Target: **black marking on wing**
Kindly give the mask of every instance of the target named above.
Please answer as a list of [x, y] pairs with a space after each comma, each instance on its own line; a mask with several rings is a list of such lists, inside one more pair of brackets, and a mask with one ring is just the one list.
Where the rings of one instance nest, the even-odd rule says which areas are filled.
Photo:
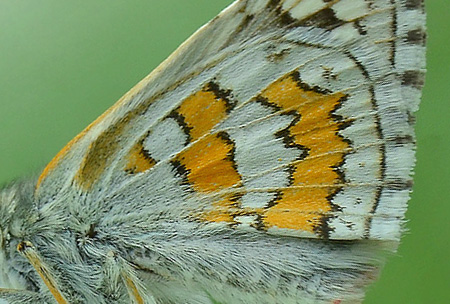
[[[278, 14], [279, 18], [278, 22], [281, 27], [297, 27], [301, 26], [306, 27], [311, 27], [322, 28], [328, 30], [332, 30], [348, 22], [344, 20], [337, 18], [333, 9], [331, 8], [324, 8], [316, 12], [310, 16], [305, 18], [299, 19], [293, 18], [289, 11], [282, 11], [282, 6], [279, 0], [270, 0], [267, 5], [267, 9], [275, 11]], [[324, 3], [331, 2], [323, 0]]]
[[238, 33], [244, 31], [250, 24], [254, 19], [255, 16], [253, 15], [246, 15], [246, 16], [242, 21], [240, 25], [238, 26], [237, 31]]
[[363, 36], [366, 35], [367, 35], [367, 31], [363, 25], [361, 24], [360, 20], [355, 20], [354, 22], [354, 26], [357, 30], [359, 34]]
[[205, 91], [213, 92], [215, 96], [225, 101], [226, 105], [226, 113], [228, 114], [233, 110], [237, 103], [237, 101], [233, 100], [232, 90], [227, 90], [220, 88], [219, 84], [218, 83], [214, 81], [210, 81], [206, 86]]
[[409, 135], [405, 135], [401, 136], [400, 135], [394, 138], [389, 140], [390, 141], [391, 141], [395, 144], [401, 146], [408, 144], [415, 144], [415, 140], [413, 136]]
[[300, 26], [310, 27], [311, 26], [321, 28], [328, 30], [332, 30], [346, 23], [344, 20], [337, 18], [333, 9], [331, 8], [325, 8], [320, 10], [311, 16], [300, 21], [297, 25]]
[[290, 111], [286, 113], [283, 113], [283, 115], [288, 115], [293, 117], [293, 119], [289, 125], [285, 128], [275, 133], [275, 136], [282, 139], [284, 144], [286, 148], [290, 148], [290, 149], [294, 148], [298, 150], [299, 151], [299, 155], [297, 156], [297, 160], [301, 160], [306, 158], [309, 154], [309, 149], [306, 147], [302, 145], [295, 143], [295, 138], [291, 135], [290, 130], [293, 126], [294, 126], [300, 121], [301, 117], [301, 115], [296, 111]]
[[219, 132], [218, 132], [216, 136], [225, 142], [230, 146], [232, 147], [228, 153], [227, 154], [226, 160], [230, 161], [232, 164], [233, 169], [239, 174], [239, 173], [235, 159], [235, 151], [236, 153], [235, 143], [231, 138], [227, 132], [223, 131]]
[[[315, 227], [314, 230], [322, 239], [329, 239], [330, 233], [335, 230], [329, 225], [329, 221], [336, 217], [333, 215], [324, 215], [320, 220], [320, 224]], [[343, 130], [351, 125], [355, 120], [344, 120], [343, 117], [335, 113], [342, 105], [347, 99], [347, 96], [345, 96], [340, 99], [338, 104], [335, 107], [330, 114], [333, 120], [338, 123], [338, 129]], [[332, 203], [337, 194], [341, 192], [344, 189], [341, 187], [336, 187], [333, 192], [329, 194], [326, 198], [329, 203], [331, 207], [331, 212], [341, 212], [344, 210], [339, 205]], [[338, 175], [339, 180], [338, 184], [345, 184], [347, 183], [345, 174], [342, 168], [345, 162], [345, 155], [344, 155], [341, 162], [332, 167], [334, 172]], [[346, 142], [350, 148], [353, 144], [351, 140], [341, 135], [338, 130], [338, 132], [336, 132], [336, 136], [340, 137], [342, 141]]]
[[[384, 136], [381, 129], [381, 121], [380, 117], [378, 113], [379, 111], [377, 101], [375, 97], [375, 92], [372, 84], [369, 89], [371, 97], [371, 104], [373, 109], [375, 113], [374, 115], [377, 135], [380, 140], [379, 150], [381, 155], [380, 164], [380, 177], [382, 184], [386, 178], [386, 147], [384, 143]], [[350, 52], [345, 52], [349, 59], [351, 59], [360, 70], [363, 75], [367, 80], [368, 84], [372, 83], [372, 81], [367, 70], [365, 68]], [[378, 186], [376, 191], [374, 204], [369, 214], [375, 214], [376, 211], [380, 202], [381, 194], [382, 190], [382, 186]], [[364, 238], [369, 238], [370, 234], [370, 228], [372, 220], [372, 217], [368, 217], [365, 224], [365, 229]]]
[[[294, 138], [290, 133], [290, 129], [301, 120], [301, 116], [296, 110], [291, 110], [280, 114], [283, 115], [291, 116], [292, 120], [290, 124], [285, 128], [279, 131], [274, 134], [276, 138], [281, 138], [286, 148], [291, 149], [293, 148], [298, 149], [299, 153], [298, 160], [301, 160], [308, 156], [309, 149], [302, 145], [296, 144]], [[278, 112], [283, 111], [283, 108], [271, 102], [266, 98], [258, 96], [255, 101], [258, 102], [266, 107], [272, 108], [274, 112]]]
[[[180, 178], [182, 179], [181, 184], [184, 185], [191, 186], [191, 185], [188, 179], [189, 170], [178, 160], [173, 160], [170, 162], [173, 167], [175, 170], [175, 175]], [[190, 191], [194, 192], [194, 190], [189, 187]]]
[[[270, 201], [267, 204], [264, 208], [265, 209], [269, 209], [273, 207], [278, 204], [278, 203], [282, 198], [283, 194], [281, 190], [279, 190], [275, 191], [276, 196]], [[295, 167], [292, 165], [290, 165], [287, 169], [287, 171], [292, 182], [292, 178], [292, 177], [295, 171]], [[290, 182], [291, 185], [293, 183], [291, 182]]]
[[426, 32], [422, 29], [415, 29], [417, 30], [412, 30], [407, 33], [406, 41], [412, 44], [421, 45], [421, 46], [425, 46], [427, 37]]
[[188, 125], [185, 121], [185, 120], [184, 116], [180, 114], [177, 110], [174, 110], [166, 117], [174, 119], [181, 128], [183, 132], [187, 137], [185, 144], [186, 145], [188, 145], [191, 141], [192, 140], [190, 132], [191, 132], [192, 128], [193, 127], [188, 126]]
[[[390, 27], [392, 34], [391, 32], [392, 37], [396, 36], [398, 27], [397, 13], [395, 9], [395, 0], [391, 0], [391, 5], [392, 3], [393, 8], [391, 12], [392, 22]], [[390, 44], [390, 62], [393, 68], [394, 66], [395, 68], [396, 48], [396, 43], [394, 39]]]
[[410, 71], [405, 71], [401, 77], [402, 81], [402, 85], [409, 86], [419, 89], [423, 88], [424, 82], [424, 76], [425, 76], [423, 72], [415, 70], [408, 70]]
[[[140, 149], [138, 153], [142, 156], [150, 163], [156, 164], [157, 162], [151, 155], [149, 151], [144, 148], [144, 143], [145, 139], [149, 136], [150, 132], [149, 130], [142, 138], [138, 143], [142, 148]], [[133, 168], [126, 168], [125, 171], [128, 174], [136, 174], [137, 172], [137, 168], [135, 167], [131, 167]]]
[[405, 7], [410, 10], [414, 10], [419, 9], [424, 10], [424, 0], [406, 0], [405, 3]]
[[408, 180], [403, 180], [400, 179], [396, 180], [390, 180], [389, 182], [385, 183], [385, 186], [387, 189], [400, 191], [405, 190], [411, 190], [413, 186], [413, 181], [412, 179]]
[[316, 86], [311, 86], [301, 80], [301, 76], [299, 71], [293, 71], [295, 72], [291, 73], [291, 76], [296, 82], [299, 87], [300, 88], [305, 91], [310, 91], [318, 93], [325, 95], [332, 93], [330, 90]]
[[255, 102], [262, 104], [263, 106], [267, 108], [272, 109], [272, 113], [274, 113], [279, 112], [283, 110], [283, 108], [271, 102], [266, 98], [261, 96], [257, 96], [255, 99]]

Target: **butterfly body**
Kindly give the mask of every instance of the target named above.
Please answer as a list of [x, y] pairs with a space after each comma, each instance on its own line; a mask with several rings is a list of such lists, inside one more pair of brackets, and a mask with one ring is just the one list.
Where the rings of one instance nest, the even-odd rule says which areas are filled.
[[297, 303], [360, 303], [366, 286], [376, 277], [382, 262], [379, 251], [396, 249], [402, 230], [402, 225], [411, 186], [411, 173], [414, 163], [414, 134], [412, 116], [418, 105], [424, 70], [424, 13], [421, 1], [322, 1], [290, 1], [238, 0], [197, 32], [160, 66], [69, 143], [47, 166], [37, 178], [5, 188], [2, 193], [0, 208], [3, 278], [1, 282], [0, 297], [8, 303]]

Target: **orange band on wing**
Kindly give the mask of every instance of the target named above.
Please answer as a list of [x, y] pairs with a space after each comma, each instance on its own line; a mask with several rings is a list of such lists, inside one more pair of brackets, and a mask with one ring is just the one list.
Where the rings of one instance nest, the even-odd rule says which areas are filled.
[[[336, 153], [336, 151], [344, 151], [349, 145], [338, 133], [339, 123], [335, 121], [331, 113], [342, 101], [345, 95], [341, 93], [327, 94], [311, 90], [305, 91], [298, 82], [298, 75], [294, 73], [270, 85], [261, 95], [270, 102], [286, 110], [295, 110], [301, 117], [299, 121], [288, 129], [294, 142], [308, 150], [308, 156], [294, 165], [291, 186], [310, 186], [331, 185], [341, 182], [340, 176], [334, 169], [341, 164], [343, 160], [344, 153]], [[322, 216], [333, 209], [328, 198], [337, 190], [332, 188], [314, 187], [284, 190], [280, 193], [280, 198], [273, 207], [267, 209], [263, 217], [263, 222], [266, 227], [274, 227], [296, 229], [313, 232], [320, 223]]]
[[210, 131], [213, 127], [227, 116], [228, 104], [226, 97], [226, 93], [215, 87], [214, 83], [210, 83], [202, 90], [192, 95], [185, 100], [183, 102], [177, 110], [178, 113], [183, 116], [185, 122], [190, 130], [190, 136], [192, 141], [196, 140]]
[[[178, 123], [180, 128], [187, 136], [187, 141], [185, 144], [196, 141], [203, 136], [212, 132], [212, 128], [218, 123], [226, 118], [232, 106], [228, 98], [229, 91], [221, 90], [218, 85], [213, 82], [209, 82], [200, 90], [196, 92], [184, 100], [179, 107], [170, 113], [165, 119], [172, 118]], [[144, 149], [143, 142], [150, 145], [153, 144], [146, 140], [151, 131], [148, 131], [140, 140], [129, 152], [126, 157], [124, 170], [131, 174], [140, 173], [150, 169], [156, 164], [156, 160]]]
[[142, 141], [136, 143], [131, 150], [127, 156], [127, 164], [124, 170], [132, 174], [141, 173], [153, 167], [157, 163], [152, 157], [148, 155], [143, 146]]
[[199, 215], [200, 219], [205, 221], [214, 222], [225, 222], [232, 223], [234, 222], [234, 218], [232, 214], [231, 210], [237, 210], [236, 205], [235, 207], [236, 202], [232, 200], [230, 196], [227, 196], [220, 200], [216, 201], [212, 204], [212, 209], [206, 212]]
[[231, 159], [233, 148], [233, 144], [227, 139], [223, 133], [208, 135], [194, 143], [192, 146], [178, 155], [175, 161], [179, 163], [179, 166], [184, 167], [187, 172], [187, 180], [197, 192], [216, 192], [222, 189], [231, 187], [240, 182], [240, 177], [235, 168], [233, 160]]
[[[235, 223], [234, 217], [241, 215], [256, 215], [260, 222], [255, 222], [256, 226], [268, 228], [274, 227], [298, 230], [314, 233], [319, 230], [324, 219], [333, 207], [329, 199], [340, 189], [342, 178], [335, 169], [342, 163], [349, 144], [338, 133], [341, 126], [332, 112], [345, 100], [346, 95], [340, 92], [332, 94], [318, 88], [311, 88], [300, 82], [298, 73], [292, 73], [285, 76], [268, 86], [255, 101], [262, 100], [266, 103], [271, 104], [282, 114], [286, 113], [299, 117], [293, 123], [278, 136], [285, 136], [286, 141], [294, 148], [298, 148], [299, 154], [304, 151], [304, 158], [291, 163], [290, 186], [277, 191], [277, 198], [267, 208], [242, 208], [239, 203], [239, 191], [244, 189], [236, 188], [234, 201], [231, 197], [222, 198], [213, 203], [211, 209], [200, 216], [202, 220], [217, 222], [228, 222]], [[219, 144], [211, 141], [211, 146], [207, 149], [193, 146], [194, 153], [186, 154], [184, 162], [187, 168], [194, 168], [190, 180], [201, 191], [215, 191], [221, 187], [235, 185], [239, 181], [234, 169], [229, 164], [227, 168], [230, 173], [222, 174], [222, 170], [206, 170], [221, 177], [220, 179], [212, 178], [209, 183], [205, 183], [205, 178], [196, 172], [196, 166], [203, 168], [208, 167], [201, 164], [213, 158], [216, 152], [212, 146]], [[225, 149], [219, 154], [223, 158], [226, 145], [222, 144], [215, 149]], [[229, 175], [233, 176], [228, 184], [224, 183]], [[199, 150], [204, 151], [204, 155], [198, 158]]]

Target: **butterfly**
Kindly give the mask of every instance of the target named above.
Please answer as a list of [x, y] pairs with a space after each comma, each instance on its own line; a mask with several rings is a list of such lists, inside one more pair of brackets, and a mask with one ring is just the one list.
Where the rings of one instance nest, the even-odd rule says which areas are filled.
[[383, 252], [396, 250], [399, 242], [412, 183], [411, 176], [415, 159], [414, 113], [418, 108], [425, 69], [425, 15], [422, 0], [238, 0], [199, 30], [165, 61], [63, 148], [37, 177], [13, 183], [0, 191], [0, 303], [268, 303], [359, 303], [363, 300], [365, 287], [375, 279], [383, 262]]

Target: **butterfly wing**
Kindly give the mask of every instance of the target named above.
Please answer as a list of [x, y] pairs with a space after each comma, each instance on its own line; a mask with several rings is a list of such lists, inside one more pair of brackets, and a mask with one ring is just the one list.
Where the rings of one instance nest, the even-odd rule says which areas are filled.
[[398, 242], [411, 186], [411, 173], [414, 163], [413, 112], [417, 110], [424, 73], [424, 14], [422, 1], [400, 0], [343, 0], [339, 1], [279, 0], [240, 0], [233, 4], [195, 34], [161, 65], [65, 147], [44, 170], [37, 183], [35, 197], [51, 217], [44, 219], [62, 227], [82, 227], [126, 252], [126, 258], [151, 277], [150, 292], [160, 301], [209, 303], [213, 301], [253, 303], [327, 303], [344, 299], [356, 304], [363, 296], [362, 289], [377, 273], [375, 249], [382, 243]]
[[65, 147], [44, 170], [37, 184], [36, 196], [45, 203], [56, 204], [62, 193], [74, 192], [100, 204], [125, 192], [128, 197], [136, 195], [138, 205], [156, 204], [163, 205], [165, 200], [186, 201], [186, 195], [195, 199], [189, 208], [180, 203], [178, 208], [170, 204], [167, 211], [180, 209], [176, 215], [213, 223], [225, 223], [231, 227], [248, 226], [275, 233], [332, 239], [356, 239], [365, 238], [398, 240], [411, 185], [410, 175], [414, 162], [414, 135], [411, 116], [418, 106], [424, 66], [424, 16], [420, 2], [404, 1], [360, 1], [347, 1], [237, 1], [196, 33], [161, 65]]

